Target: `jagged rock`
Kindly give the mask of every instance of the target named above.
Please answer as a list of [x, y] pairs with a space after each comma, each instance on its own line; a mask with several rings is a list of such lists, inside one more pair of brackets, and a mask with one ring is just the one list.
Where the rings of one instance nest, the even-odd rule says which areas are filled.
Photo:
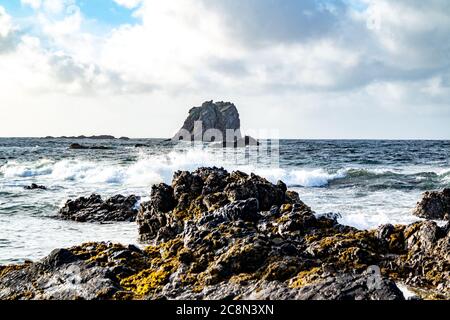
[[[201, 168], [193, 172], [179, 172], [175, 174], [172, 185], [173, 195], [178, 204], [170, 211], [164, 213], [163, 220], [157, 215], [159, 221], [151, 234], [144, 233], [145, 241], [170, 241], [178, 238], [183, 241], [184, 247], [194, 254], [189, 257], [192, 262], [191, 270], [203, 270], [205, 285], [218, 283], [243, 272], [249, 268], [253, 270], [272, 268], [266, 259], [271, 256], [285, 257], [290, 256], [305, 255], [300, 261], [305, 260], [309, 269], [326, 264], [332, 265], [342, 272], [364, 272], [369, 266], [390, 264], [393, 273], [397, 267], [401, 271], [409, 249], [407, 240], [411, 235], [405, 235], [402, 227], [386, 225], [377, 231], [359, 231], [354, 228], [341, 225], [337, 222], [339, 214], [327, 214], [315, 216], [314, 212], [300, 200], [297, 193], [288, 190], [282, 181], [274, 185], [260, 177], [239, 172], [228, 173], [224, 169], [212, 168]], [[421, 278], [422, 283], [410, 280], [409, 283], [420, 286], [440, 286], [445, 289], [449, 282], [445, 278], [445, 262], [440, 262], [438, 276], [434, 279]], [[442, 241], [431, 245], [442, 249], [434, 260], [445, 261], [448, 250]], [[152, 218], [152, 207], [141, 208], [141, 214]], [[422, 232], [430, 236], [435, 231], [440, 235], [445, 232], [438, 228]], [[384, 261], [390, 253], [403, 257], [393, 261]], [[302, 267], [294, 267], [289, 265], [279, 270], [301, 271]], [[409, 268], [401, 277], [405, 281], [409, 281]], [[424, 256], [426, 246], [422, 244], [419, 256]], [[278, 258], [277, 265], [283, 265], [284, 258]], [[255, 259], [250, 261], [242, 258], [250, 255]], [[276, 271], [274, 279], [283, 278]], [[196, 253], [202, 254], [202, 258], [196, 259]], [[165, 188], [169, 198], [171, 189]], [[415, 237], [423, 238], [420, 232]], [[162, 229], [165, 236], [161, 237]]]
[[[173, 138], [173, 140], [204, 141], [210, 142], [213, 141], [234, 141], [237, 139], [241, 139], [239, 114], [235, 105], [229, 102], [219, 102], [207, 101], [202, 104], [202, 106], [190, 109], [188, 118], [185, 121], [181, 129]], [[211, 129], [216, 129], [220, 134], [220, 138], [216, 135], [212, 136], [208, 135], [207, 131]], [[233, 130], [233, 135], [227, 137], [227, 130]]]
[[119, 194], [104, 201], [99, 194], [93, 194], [87, 198], [83, 197], [73, 200], [68, 200], [65, 204], [59, 211], [60, 217], [67, 220], [72, 220], [80, 222], [97, 222], [120, 221], [134, 221], [138, 211], [136, 207], [139, 197], [133, 195], [126, 197]]
[[30, 190], [47, 190], [47, 188], [45, 186], [36, 184], [37, 183], [32, 183], [31, 185], [23, 187], [25, 188], [23, 189]]
[[[0, 267], [0, 298], [33, 298], [160, 299], [369, 299], [373, 300], [404, 299], [395, 282], [405, 284], [422, 298], [450, 299], [450, 223], [442, 227], [431, 221], [418, 222], [408, 226], [396, 225], [385, 225], [376, 230], [361, 230], [339, 224], [333, 215], [317, 215], [282, 183], [273, 184], [258, 176], [216, 168], [201, 168], [192, 172], [182, 171], [176, 173], [171, 185], [160, 184], [153, 187], [150, 201], [142, 204], [138, 216], [141, 239], [152, 243], [144, 249], [107, 244], [90, 244], [54, 252], [41, 262], [15, 266]], [[65, 270], [77, 267], [75, 273], [83, 292], [77, 295], [65, 289], [73, 280], [73, 274], [67, 277]]]
[[236, 201], [226, 205], [222, 208], [219, 209], [210, 215], [206, 215], [209, 216], [217, 215], [225, 217], [231, 221], [237, 221], [241, 220], [244, 221], [257, 222], [261, 217], [258, 212], [259, 208], [258, 200], [254, 198], [251, 198], [246, 200]]
[[[273, 205], [281, 205], [286, 199], [286, 185], [281, 183], [275, 185], [260, 177], [253, 174], [249, 175], [237, 171], [230, 174], [222, 168], [200, 168], [194, 172], [178, 171], [174, 175], [171, 187], [161, 184], [152, 188], [152, 200], [148, 203], [142, 205], [137, 219], [139, 226], [140, 240], [145, 241], [151, 241], [163, 233], [182, 232], [185, 217], [194, 214], [199, 217], [205, 212], [210, 212], [225, 206], [225, 211], [229, 219], [237, 214], [236, 212], [242, 212], [241, 220], [257, 220], [257, 210], [269, 210]], [[218, 211], [215, 215], [221, 215], [224, 210]], [[168, 205], [162, 209], [161, 204]], [[166, 214], [173, 209], [171, 214]]]
[[161, 184], [152, 186], [151, 197], [151, 201], [141, 204], [141, 206], [137, 218], [139, 229], [140, 241], [147, 242], [158, 237], [159, 234], [162, 239], [162, 234], [167, 231], [166, 226], [171, 217], [166, 214], [174, 208], [176, 204], [176, 200], [174, 196], [174, 192], [172, 187], [162, 183]]
[[422, 218], [428, 219], [443, 220], [450, 220], [450, 189], [447, 188], [442, 191], [437, 191], [425, 192], [421, 201], [417, 203], [417, 205], [413, 213], [418, 216]]

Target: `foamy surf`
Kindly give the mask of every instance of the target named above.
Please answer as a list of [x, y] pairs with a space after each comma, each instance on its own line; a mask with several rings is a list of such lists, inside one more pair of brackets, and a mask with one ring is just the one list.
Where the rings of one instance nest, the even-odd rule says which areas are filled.
[[69, 181], [90, 184], [119, 184], [134, 187], [148, 187], [156, 183], [162, 182], [169, 183], [175, 171], [182, 170], [192, 171], [199, 167], [210, 166], [223, 167], [229, 171], [238, 170], [246, 172], [259, 174], [274, 183], [281, 180], [291, 187], [326, 187], [333, 181], [346, 178], [346, 182], [351, 183], [353, 179], [376, 179], [394, 175], [401, 176], [414, 176], [417, 181], [428, 179], [427, 175], [431, 175], [444, 186], [450, 182], [450, 168], [417, 168], [413, 170], [409, 168], [389, 168], [377, 167], [373, 168], [355, 167], [350, 167], [333, 170], [322, 168], [307, 167], [301, 168], [292, 167], [286, 168], [269, 166], [262, 164], [240, 164], [232, 159], [224, 159], [222, 154], [203, 149], [189, 149], [191, 150], [172, 151], [166, 154], [147, 154], [141, 151], [136, 161], [125, 164], [111, 161], [94, 161], [79, 159], [67, 159], [56, 161], [45, 159], [37, 161], [25, 162], [10, 161], [0, 167], [0, 175], [7, 179], [27, 178], [59, 184]]
[[0, 172], [7, 178], [31, 178], [35, 177], [57, 183], [68, 181], [74, 181], [88, 183], [124, 184], [132, 186], [149, 186], [156, 183], [163, 182], [169, 183], [174, 173], [179, 170], [185, 170], [192, 171], [199, 167], [210, 166], [219, 166], [231, 171], [236, 170], [258, 174], [275, 183], [279, 180], [283, 180], [290, 186], [317, 187], [326, 186], [331, 180], [346, 177], [346, 170], [340, 170], [334, 173], [330, 173], [324, 169], [286, 169], [274, 167], [260, 167], [249, 165], [242, 165], [224, 162], [220, 157], [206, 151], [196, 150], [191, 150], [184, 152], [171, 152], [165, 155], [149, 155], [141, 154], [139, 159], [135, 162], [127, 165], [108, 162], [96, 162], [81, 160], [63, 160], [55, 162], [48, 160], [26, 163], [9, 162], [0, 168]]
[[[201, 167], [215, 166], [223, 167], [229, 171], [238, 170], [248, 173], [256, 173], [274, 183], [281, 180], [300, 194], [300, 198], [318, 214], [333, 212], [342, 214], [339, 222], [362, 229], [375, 228], [384, 223], [405, 224], [417, 220], [411, 212], [423, 191], [450, 187], [450, 166], [447, 142], [414, 142], [418, 147], [428, 151], [416, 157], [417, 151], [409, 151], [411, 143], [391, 142], [380, 143], [368, 141], [281, 141], [279, 164], [271, 162], [269, 157], [254, 157], [255, 150], [250, 148], [230, 149], [200, 147], [194, 148], [187, 145], [174, 146], [153, 139], [124, 142], [94, 141], [109, 146], [111, 150], [68, 150], [68, 140], [24, 139], [0, 139], [0, 222], [3, 240], [10, 242], [7, 246], [0, 243], [0, 263], [2, 263], [1, 250], [14, 250], [9, 256], [22, 259], [19, 247], [30, 247], [35, 252], [47, 252], [49, 248], [69, 245], [83, 239], [102, 240], [119, 240], [125, 243], [131, 243], [136, 240], [131, 226], [120, 225], [95, 229], [82, 225], [75, 231], [75, 225], [64, 222], [50, 223], [60, 207], [69, 199], [97, 193], [105, 198], [117, 194], [142, 196], [141, 202], [148, 200], [152, 184], [163, 182], [170, 183], [174, 172], [181, 170], [191, 171]], [[45, 185], [47, 190], [24, 191], [24, 187], [33, 183]], [[60, 245], [40, 236], [44, 228], [47, 234], [54, 234]], [[117, 234], [123, 231], [124, 237], [119, 239], [107, 235], [111, 232]], [[33, 228], [27, 230], [27, 237], [22, 236], [28, 225], [32, 222]], [[145, 148], [134, 148], [137, 143], [146, 144]], [[398, 162], [398, 158], [411, 160]], [[66, 237], [73, 237], [73, 243]], [[350, 153], [349, 148], [355, 151]]]

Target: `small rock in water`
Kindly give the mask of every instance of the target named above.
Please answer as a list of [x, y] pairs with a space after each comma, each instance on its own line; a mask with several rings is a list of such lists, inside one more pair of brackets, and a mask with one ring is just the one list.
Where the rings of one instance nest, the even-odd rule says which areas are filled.
[[29, 190], [34, 190], [38, 189], [43, 190], [47, 190], [47, 187], [43, 186], [44, 185], [39, 185], [35, 183], [30, 184], [32, 185], [26, 186], [25, 185], [24, 189]]
[[126, 197], [121, 195], [117, 195], [106, 200], [102, 200], [101, 195], [93, 194], [87, 198], [83, 197], [73, 200], [68, 200], [62, 209], [60, 209], [59, 214], [61, 218], [81, 222], [97, 222], [120, 221], [133, 221], [136, 219], [137, 211], [136, 204], [140, 198], [133, 195]]

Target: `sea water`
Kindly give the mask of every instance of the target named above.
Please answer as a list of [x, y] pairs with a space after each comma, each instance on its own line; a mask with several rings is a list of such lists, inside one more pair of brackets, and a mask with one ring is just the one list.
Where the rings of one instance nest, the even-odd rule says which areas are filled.
[[[97, 193], [104, 197], [120, 194], [125, 195], [135, 194], [141, 196], [144, 202], [148, 198], [152, 184], [162, 182], [170, 183], [173, 173], [178, 170], [193, 170], [199, 167], [216, 166], [260, 174], [274, 183], [281, 180], [300, 194], [300, 198], [318, 214], [332, 212], [342, 216], [339, 222], [362, 229], [373, 228], [386, 223], [410, 223], [419, 219], [411, 214], [423, 191], [450, 187], [450, 141], [305, 140], [282, 140], [278, 142], [277, 157], [260, 155], [256, 158], [248, 157], [254, 147], [231, 149], [214, 148], [209, 145], [175, 144], [159, 139], [107, 140], [84, 140], [48, 138], [0, 138], [0, 264], [40, 259], [56, 248], [66, 247], [90, 241], [107, 241], [138, 244], [136, 223], [117, 223], [101, 224], [64, 221], [57, 218], [57, 212], [66, 200]], [[75, 142], [88, 146], [99, 145], [111, 148], [107, 150], [69, 150], [68, 145]], [[48, 190], [24, 190], [31, 183], [45, 185]], [[135, 144], [147, 145], [136, 149]]]

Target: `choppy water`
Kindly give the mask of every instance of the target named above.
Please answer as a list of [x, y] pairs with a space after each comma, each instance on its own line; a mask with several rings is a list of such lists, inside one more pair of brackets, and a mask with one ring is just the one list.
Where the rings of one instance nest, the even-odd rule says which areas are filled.
[[[302, 200], [311, 206], [317, 213], [338, 212], [344, 216], [340, 222], [362, 228], [375, 227], [384, 223], [409, 223], [418, 219], [410, 213], [423, 191], [450, 187], [450, 141], [337, 141], [288, 140], [280, 142], [279, 165], [274, 162], [275, 157], [268, 157], [263, 154], [256, 158], [251, 156], [257, 151], [251, 148], [225, 151], [221, 149], [202, 146], [175, 146], [170, 143], [155, 139], [130, 141], [43, 139], [5, 138], [0, 140], [0, 264], [41, 258], [57, 247], [65, 247], [88, 241], [110, 241], [126, 243], [136, 243], [137, 231], [134, 223], [94, 224], [82, 224], [54, 219], [58, 209], [67, 199], [97, 192], [104, 197], [119, 193], [148, 196], [151, 184], [163, 181], [170, 183], [174, 170], [193, 170], [200, 166], [223, 166], [230, 170], [239, 169], [246, 172], [256, 172], [274, 182], [280, 179], [299, 192]], [[112, 150], [70, 150], [66, 147], [74, 141], [86, 145], [97, 145], [110, 146]], [[23, 187], [34, 182], [47, 186], [48, 190], [26, 191]], [[146, 148], [134, 148], [135, 143], [148, 144]]]

